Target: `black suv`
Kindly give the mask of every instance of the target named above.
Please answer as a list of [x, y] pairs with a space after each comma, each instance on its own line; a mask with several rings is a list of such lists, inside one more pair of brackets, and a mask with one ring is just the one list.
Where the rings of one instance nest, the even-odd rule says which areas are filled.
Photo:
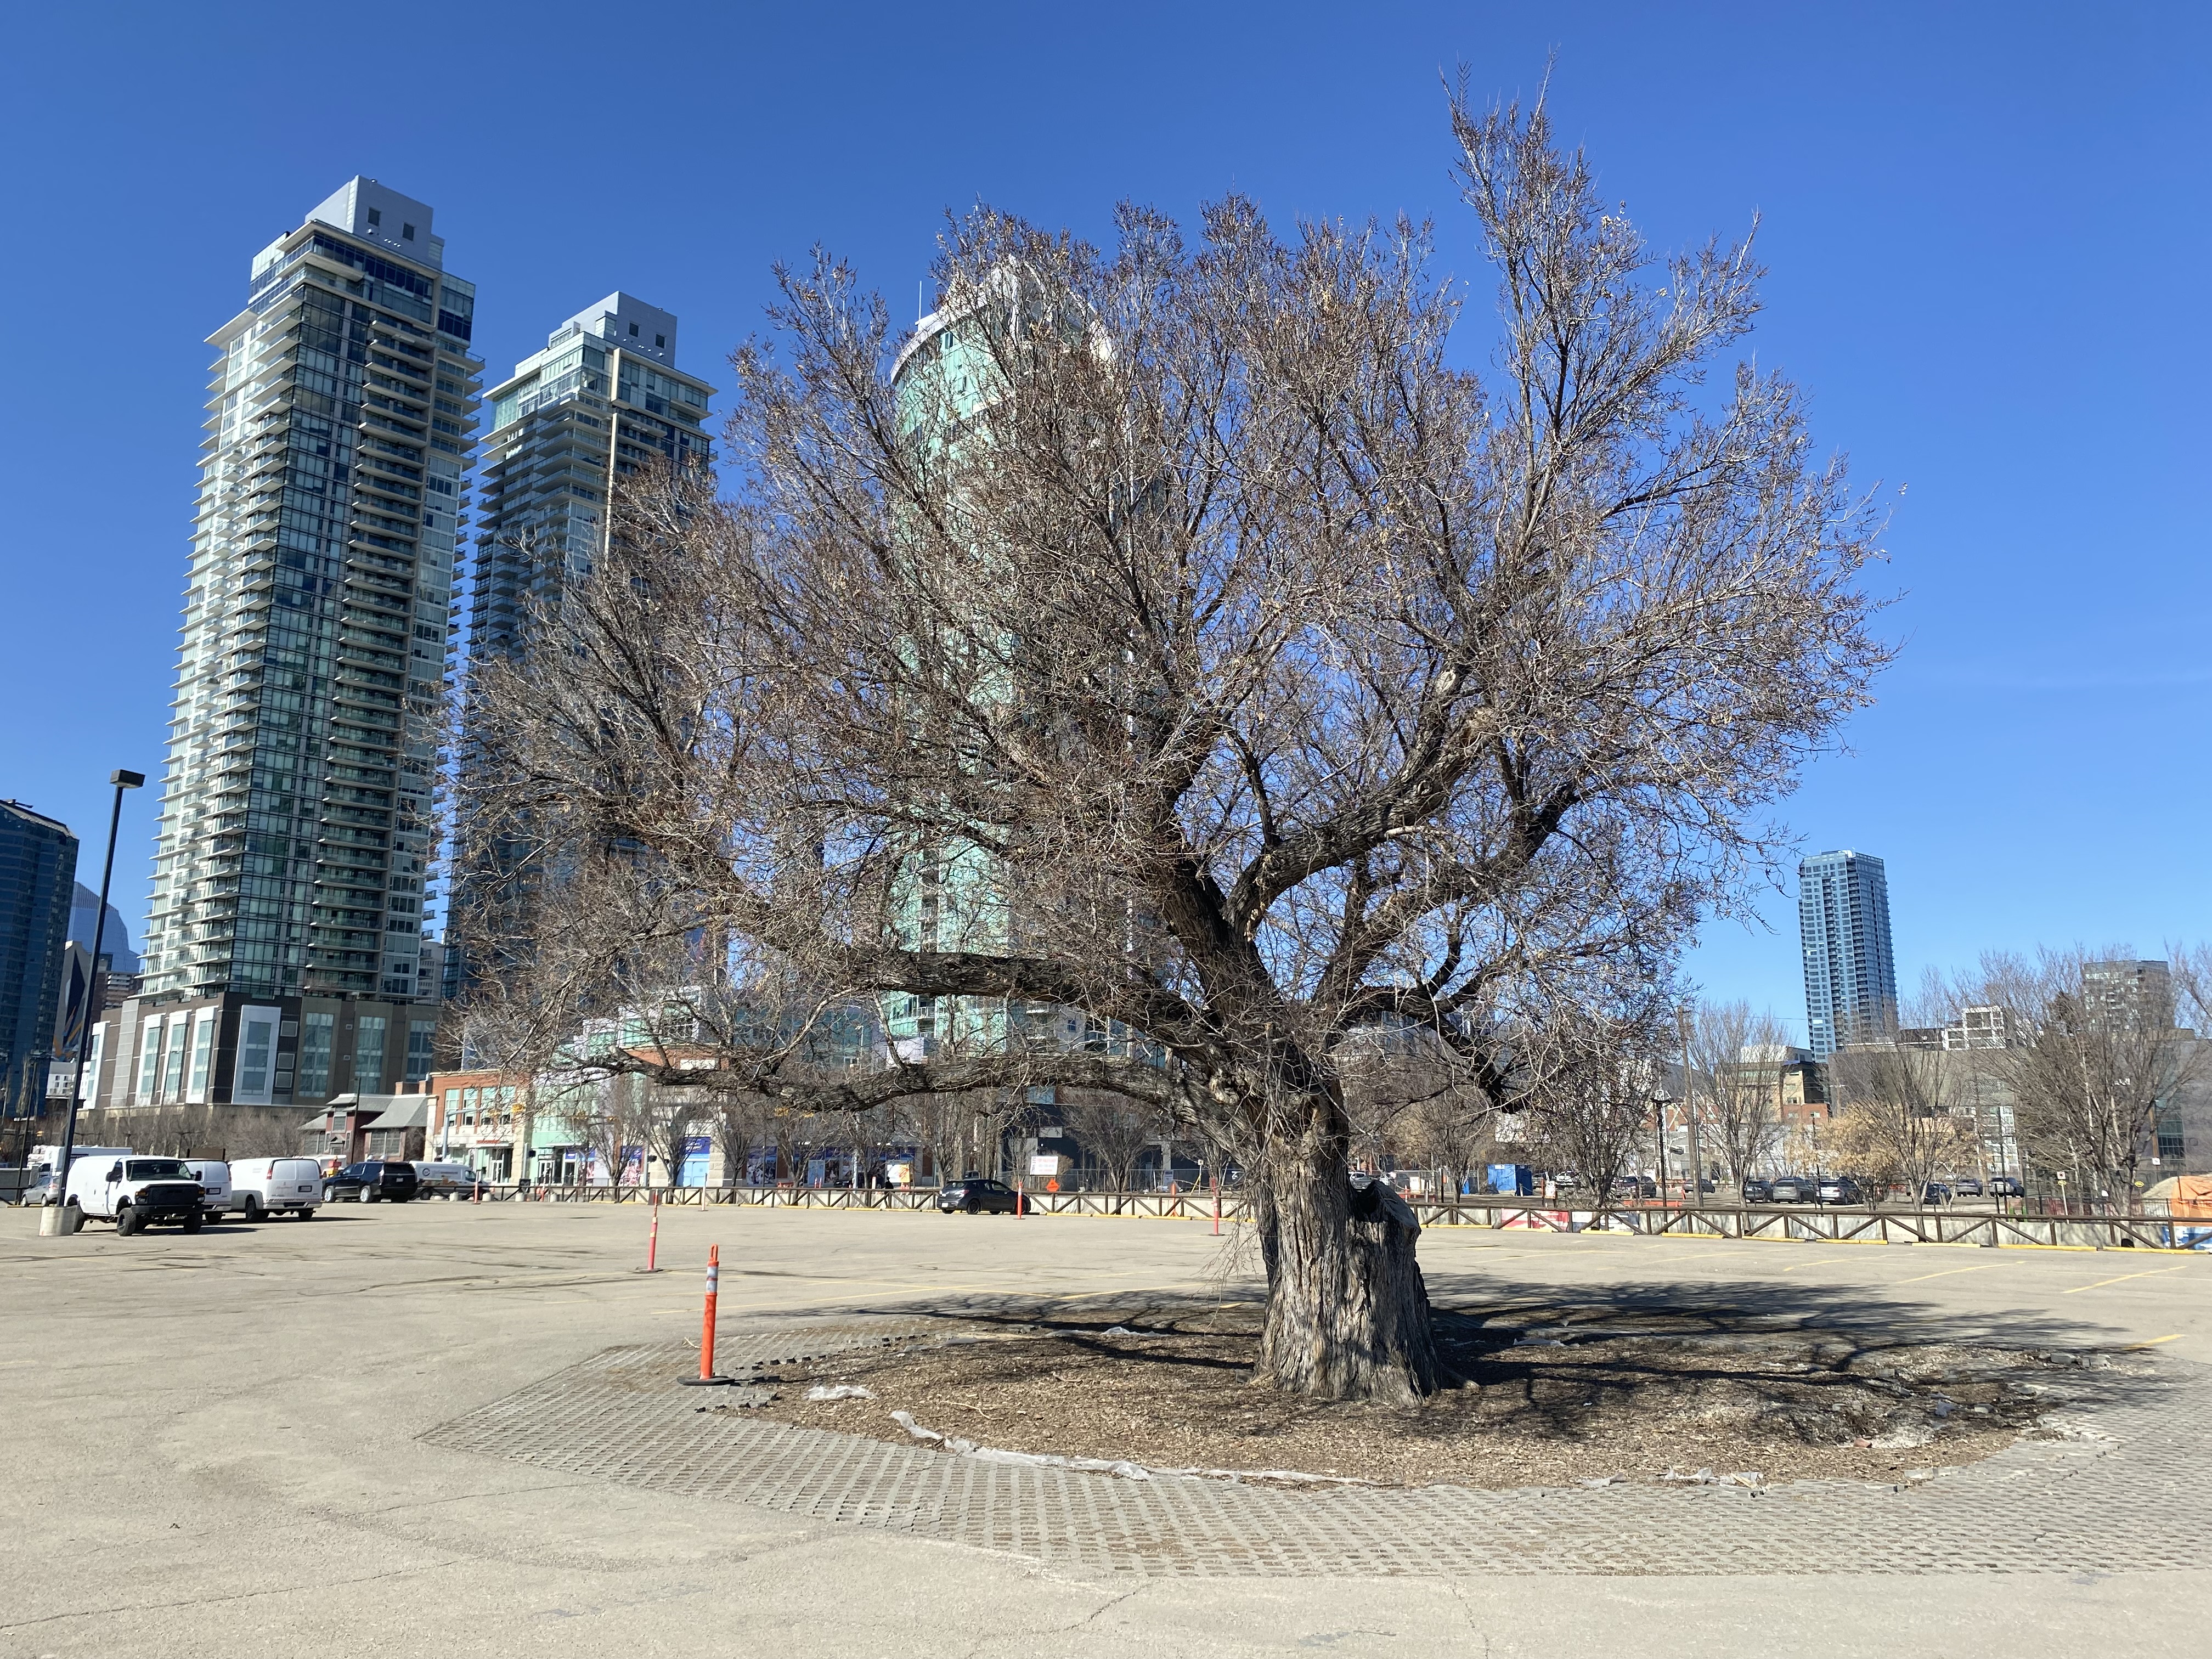
[[936, 1206], [941, 1212], [962, 1212], [972, 1214], [982, 1211], [1017, 1213], [1020, 1196], [1012, 1188], [995, 1180], [969, 1177], [944, 1187], [938, 1198]]
[[1742, 1202], [1746, 1204], [1773, 1202], [1772, 1185], [1769, 1181], [1759, 1177], [1746, 1176], [1741, 1184], [1740, 1195]]
[[364, 1203], [380, 1201], [403, 1202], [416, 1197], [418, 1187], [417, 1173], [410, 1162], [374, 1160], [347, 1166], [325, 1179], [322, 1197], [325, 1204], [348, 1199]]

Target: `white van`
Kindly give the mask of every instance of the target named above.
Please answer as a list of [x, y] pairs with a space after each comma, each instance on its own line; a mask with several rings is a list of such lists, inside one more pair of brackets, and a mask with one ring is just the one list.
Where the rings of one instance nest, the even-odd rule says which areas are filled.
[[[52, 1166], [60, 1156], [60, 1146], [57, 1144], [33, 1146], [27, 1160], [25, 1188], [21, 1202], [38, 1206], [52, 1200]], [[132, 1148], [78, 1146], [71, 1150], [72, 1170], [81, 1162], [100, 1159], [109, 1160], [132, 1156]]]
[[248, 1221], [258, 1221], [264, 1216], [291, 1212], [304, 1219], [311, 1218], [322, 1196], [320, 1165], [315, 1158], [294, 1157], [237, 1160], [229, 1164], [229, 1208], [242, 1212]]
[[[177, 1222], [187, 1233], [198, 1233], [204, 1224], [200, 1188], [179, 1158], [143, 1157], [134, 1153], [122, 1158], [88, 1160], [73, 1157], [68, 1173], [65, 1203], [77, 1212], [72, 1222], [91, 1218], [114, 1221], [118, 1234], [131, 1235], [156, 1222]], [[74, 1232], [77, 1225], [70, 1224], [64, 1231]]]
[[222, 1161], [187, 1158], [183, 1160], [186, 1168], [199, 1182], [203, 1189], [203, 1209], [211, 1220], [228, 1212], [230, 1206], [231, 1176], [228, 1165]]

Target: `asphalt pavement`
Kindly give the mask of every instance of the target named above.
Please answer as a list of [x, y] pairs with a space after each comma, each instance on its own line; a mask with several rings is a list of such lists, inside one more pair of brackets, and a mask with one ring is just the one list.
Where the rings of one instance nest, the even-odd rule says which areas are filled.
[[[708, 1245], [720, 1246], [723, 1330], [915, 1310], [976, 1296], [1083, 1299], [1249, 1285], [1251, 1269], [1202, 1222], [675, 1206], [661, 1210], [659, 1274], [643, 1273], [648, 1212], [636, 1205], [423, 1205], [330, 1207], [311, 1221], [40, 1240], [32, 1212], [0, 1211], [0, 1398], [21, 1448], [6, 1518], [0, 1655], [841, 1654], [1468, 1655], [2069, 1655], [2136, 1644], [2172, 1654], [2211, 1650], [2212, 1571], [2104, 1571], [1829, 1572], [1802, 1553], [1735, 1544], [1700, 1574], [1126, 1577], [1056, 1569], [1035, 1559], [456, 1451], [423, 1437], [613, 1346], [695, 1336]], [[1786, 1243], [1431, 1229], [1420, 1250], [1434, 1296], [1448, 1304], [1535, 1291], [1603, 1297], [1719, 1295], [1883, 1318], [1928, 1334], [2121, 1346], [2170, 1358], [2186, 1384], [2212, 1362], [2212, 1259], [2144, 1253]], [[1545, 1526], [1543, 1500], [1530, 1497], [1525, 1525]], [[2170, 1492], [2145, 1492], [2150, 1528]]]

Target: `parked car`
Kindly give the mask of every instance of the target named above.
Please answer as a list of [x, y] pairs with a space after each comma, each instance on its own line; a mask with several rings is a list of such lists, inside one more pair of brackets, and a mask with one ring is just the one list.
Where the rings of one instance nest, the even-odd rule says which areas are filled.
[[1769, 1184], [1769, 1200], [1777, 1203], [1810, 1203], [1817, 1200], [1819, 1183], [1814, 1177], [1793, 1175], [1784, 1175], [1774, 1178]]
[[311, 1157], [247, 1158], [231, 1164], [231, 1206], [250, 1222], [287, 1212], [304, 1219], [311, 1218], [322, 1196], [322, 1171], [319, 1162]]
[[473, 1198], [482, 1182], [477, 1172], [465, 1164], [445, 1162], [420, 1162], [414, 1165], [417, 1178], [417, 1196], [422, 1198], [440, 1197], [450, 1200], [465, 1200]]
[[198, 1232], [203, 1226], [202, 1189], [179, 1158], [129, 1157], [71, 1161], [64, 1201], [79, 1211], [80, 1218], [112, 1219], [118, 1234], [131, 1235], [157, 1223], [176, 1222], [187, 1232]]
[[203, 1211], [208, 1219], [217, 1219], [228, 1211], [232, 1179], [228, 1164], [219, 1160], [186, 1158], [182, 1161], [192, 1177], [199, 1182], [203, 1190]]
[[1994, 1197], [2025, 1197], [2024, 1187], [2016, 1178], [2001, 1176], [1991, 1178], [1988, 1184], [1989, 1194]]
[[1741, 1200], [1747, 1204], [1772, 1202], [1774, 1198], [1772, 1183], [1764, 1178], [1747, 1176], [1741, 1182], [1740, 1191]]
[[323, 1200], [325, 1203], [348, 1200], [366, 1203], [380, 1201], [404, 1202], [415, 1197], [419, 1185], [413, 1164], [392, 1160], [373, 1160], [344, 1167], [323, 1182]]
[[1861, 1205], [1867, 1201], [1863, 1190], [1854, 1178], [1844, 1176], [1823, 1177], [1817, 1184], [1815, 1195], [1818, 1202], [1824, 1205]]
[[1659, 1194], [1656, 1181], [1649, 1176], [1626, 1175], [1614, 1178], [1612, 1188], [1613, 1196], [1649, 1199], [1656, 1199]]
[[940, 1212], [975, 1213], [984, 1211], [1016, 1213], [1020, 1196], [1011, 1188], [994, 1180], [969, 1177], [948, 1185], [940, 1191], [936, 1204]]
[[1949, 1184], [1954, 1197], [1979, 1197], [1984, 1194], [1984, 1184], [1978, 1178], [1965, 1177], [1953, 1180]]
[[1942, 1205], [1950, 1203], [1954, 1192], [1950, 1185], [1942, 1182], [1931, 1181], [1923, 1184], [1920, 1201], [1923, 1206]]

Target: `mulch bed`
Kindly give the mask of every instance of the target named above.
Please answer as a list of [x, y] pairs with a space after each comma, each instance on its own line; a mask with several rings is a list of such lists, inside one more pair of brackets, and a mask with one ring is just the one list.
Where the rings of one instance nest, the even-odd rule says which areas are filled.
[[[1460, 1381], [1414, 1408], [1295, 1401], [1250, 1384], [1261, 1312], [1249, 1304], [1131, 1305], [1079, 1320], [975, 1319], [883, 1348], [769, 1368], [764, 1417], [911, 1443], [895, 1411], [943, 1437], [1005, 1450], [1211, 1472], [1291, 1472], [1395, 1485], [1442, 1483], [1492, 1488], [1696, 1474], [1755, 1474], [1765, 1483], [1815, 1477], [1893, 1481], [1978, 1460], [2032, 1432], [2039, 1414], [2079, 1395], [2094, 1374], [2139, 1375], [2148, 1367], [2102, 1353], [1895, 1340], [1729, 1310], [1652, 1313], [1522, 1303], [1505, 1309], [1439, 1314], [1439, 1342]], [[866, 1389], [869, 1396], [809, 1401], [810, 1388]]]

